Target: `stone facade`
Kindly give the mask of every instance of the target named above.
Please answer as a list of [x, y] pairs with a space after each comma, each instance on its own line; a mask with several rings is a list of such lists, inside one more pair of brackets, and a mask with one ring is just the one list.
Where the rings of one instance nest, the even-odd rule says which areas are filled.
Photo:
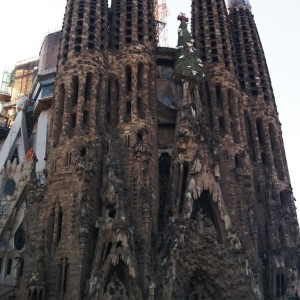
[[[300, 299], [299, 229], [283, 144], [280, 124], [265, 58], [248, 1], [230, 1], [228, 11], [223, 0], [192, 0], [192, 34], [187, 29], [188, 19], [183, 15], [179, 16], [178, 43], [177, 49], [156, 47], [152, 0], [113, 0], [109, 9], [106, 0], [68, 0], [60, 43], [53, 100], [48, 97], [36, 105], [37, 114], [52, 102], [48, 132], [47, 147], [41, 145], [43, 139], [39, 139], [38, 157], [45, 156], [45, 165], [38, 163], [37, 178], [26, 179], [22, 187], [23, 195], [11, 195], [26, 202], [26, 243], [20, 257], [22, 272], [17, 271], [14, 291], [10, 295], [18, 299], [51, 300], [58, 299], [123, 300], [276, 299]], [[47, 39], [47, 44], [57, 43], [58, 35]], [[40, 62], [41, 67], [48, 65], [46, 60]], [[44, 71], [43, 80], [49, 79]], [[49, 65], [54, 58], [50, 54]]]

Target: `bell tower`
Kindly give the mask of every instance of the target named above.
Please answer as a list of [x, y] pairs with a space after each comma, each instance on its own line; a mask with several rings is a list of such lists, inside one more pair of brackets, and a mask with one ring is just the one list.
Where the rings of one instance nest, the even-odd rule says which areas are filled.
[[28, 258], [24, 268], [23, 288], [28, 288], [34, 299], [83, 299], [85, 292], [85, 286], [91, 266], [95, 244], [95, 231], [94, 226], [100, 211], [100, 203], [99, 199], [103, 150], [104, 124], [104, 111], [107, 65], [107, 0], [68, 0], [66, 7], [58, 61], [50, 130], [48, 152], [46, 159], [46, 186], [42, 188], [33, 188], [27, 200], [28, 208], [28, 215], [33, 221], [29, 223]]

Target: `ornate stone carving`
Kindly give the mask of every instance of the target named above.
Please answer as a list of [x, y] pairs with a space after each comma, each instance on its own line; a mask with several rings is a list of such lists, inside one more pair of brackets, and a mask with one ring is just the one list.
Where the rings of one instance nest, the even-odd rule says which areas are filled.
[[136, 156], [141, 156], [143, 155], [147, 157], [151, 157], [152, 155], [152, 145], [149, 143], [145, 141], [141, 141], [143, 142], [139, 142], [134, 145], [134, 151]]
[[32, 266], [32, 271], [31, 276], [29, 280], [29, 284], [44, 284], [45, 270], [45, 259], [44, 248], [41, 246], [37, 247], [36, 247], [34, 252], [32, 254], [33, 259]]
[[85, 169], [85, 160], [81, 157], [80, 157], [76, 159], [75, 164], [77, 175], [80, 176], [82, 175]]
[[44, 194], [44, 189], [35, 189], [33, 190], [32, 190], [28, 193], [26, 198], [28, 203], [29, 204], [31, 205], [37, 202], [38, 203], [39, 203], [43, 200]]
[[[111, 278], [110, 281], [107, 286], [105, 294], [107, 300], [111, 299], [112, 300], [116, 299], [129, 300], [129, 298], [127, 295], [127, 290], [125, 286], [121, 280], [118, 277], [116, 273], [114, 273]], [[115, 296], [123, 296], [121, 297], [113, 297]]]

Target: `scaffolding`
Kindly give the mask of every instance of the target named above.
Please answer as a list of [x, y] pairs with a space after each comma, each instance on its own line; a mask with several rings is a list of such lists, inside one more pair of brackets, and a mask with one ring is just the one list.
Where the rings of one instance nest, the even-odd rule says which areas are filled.
[[11, 87], [13, 80], [13, 72], [12, 72], [5, 70], [3, 73], [0, 89], [0, 102], [9, 102], [11, 97]]
[[169, 14], [168, 6], [167, 5], [166, 0], [155, 0], [154, 9], [154, 17], [156, 32], [156, 40], [159, 46], [166, 47], [168, 46], [168, 33], [167, 22], [167, 18]]
[[252, 8], [249, 0], [229, 0], [228, 3], [228, 8], [237, 8], [241, 7], [249, 9], [251, 11]]

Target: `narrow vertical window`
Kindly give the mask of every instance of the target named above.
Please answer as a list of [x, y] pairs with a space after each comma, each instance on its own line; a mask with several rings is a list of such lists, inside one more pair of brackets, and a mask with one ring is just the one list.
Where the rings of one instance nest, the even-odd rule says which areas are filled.
[[88, 73], [86, 78], [85, 91], [84, 101], [87, 102], [90, 100], [92, 88], [92, 74], [90, 73]]
[[217, 107], [221, 109], [223, 109], [223, 102], [222, 89], [220, 84], [217, 84], [216, 87], [216, 97]]
[[89, 112], [85, 110], [83, 113], [83, 126], [86, 127], [88, 126], [89, 116]]
[[138, 96], [137, 103], [137, 110], [138, 116], [139, 118], [143, 118], [144, 117], [143, 104], [142, 99], [139, 97]]
[[60, 208], [58, 219], [57, 236], [57, 242], [59, 242], [61, 240], [62, 230], [63, 213]]
[[120, 106], [119, 99], [120, 97], [119, 84], [118, 80], [115, 80], [114, 84], [115, 88], [115, 112], [116, 126], [119, 122], [119, 104]]
[[221, 116], [217, 119], [219, 119], [219, 125], [220, 131], [225, 132], [225, 124], [224, 117]]
[[78, 76], [74, 76], [72, 79], [72, 94], [71, 96], [72, 106], [75, 106], [77, 104], [78, 100], [79, 83], [79, 79]]
[[138, 84], [138, 89], [140, 90], [142, 88], [143, 72], [143, 64], [141, 63], [139, 63], [138, 68], [138, 78], [137, 76]]
[[101, 101], [101, 95], [102, 91], [101, 86], [103, 78], [103, 76], [104, 75], [100, 74], [98, 83], [97, 94], [97, 103], [100, 103]]
[[107, 92], [106, 105], [105, 109], [106, 111], [106, 121], [109, 125], [110, 121], [110, 118], [111, 104], [112, 88], [112, 84], [111, 79], [109, 79], [108, 84]]
[[2, 272], [3, 259], [4, 258], [0, 257], [0, 275]]
[[126, 92], [128, 95], [131, 91], [132, 87], [132, 75], [131, 66], [126, 66]]
[[255, 150], [253, 138], [252, 126], [251, 121], [245, 111], [244, 116], [244, 121], [246, 130], [247, 140], [249, 151], [249, 153], [251, 153], [252, 160], [255, 160]]
[[128, 149], [130, 146], [130, 135], [125, 135], [125, 144]]
[[8, 259], [6, 271], [6, 275], [10, 275], [12, 270], [12, 259]]
[[76, 126], [76, 113], [73, 113], [71, 117], [71, 128], [73, 128], [73, 130]]
[[283, 274], [277, 274], [276, 279], [276, 291], [277, 297], [279, 297], [284, 296], [285, 292], [285, 279]]
[[228, 107], [230, 116], [233, 116], [233, 94], [232, 89], [228, 89], [228, 96], [227, 94], [228, 102]]
[[18, 250], [22, 250], [25, 244], [25, 232], [20, 228], [15, 232], [14, 239], [15, 249]]
[[264, 146], [265, 142], [264, 136], [264, 132], [263, 123], [261, 118], [258, 118], [256, 121], [257, 132], [258, 136], [259, 143], [263, 146]]
[[66, 157], [65, 164], [66, 166], [70, 166], [71, 164], [72, 159], [72, 155], [71, 152], [67, 152]]
[[64, 84], [60, 84], [59, 88], [58, 99], [59, 107], [62, 107], [63, 109], [65, 97], [65, 89]]
[[125, 117], [125, 121], [127, 121], [131, 120], [131, 103], [132, 102], [128, 101], [126, 103], [126, 110]]

